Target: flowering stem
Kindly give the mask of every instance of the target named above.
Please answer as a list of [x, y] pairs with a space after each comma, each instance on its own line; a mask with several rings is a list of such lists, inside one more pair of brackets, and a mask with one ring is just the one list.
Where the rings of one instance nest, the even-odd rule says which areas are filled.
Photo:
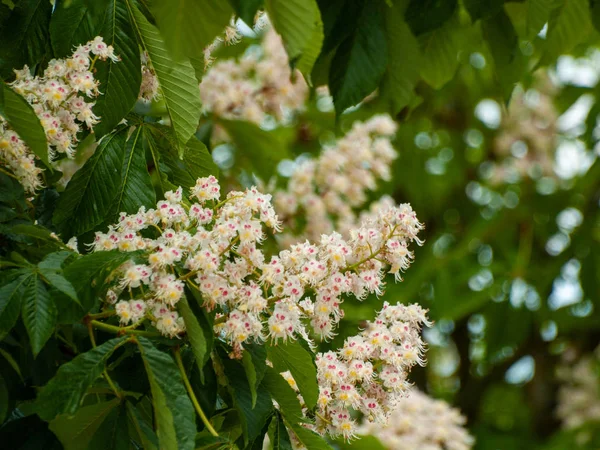
[[156, 332], [152, 332], [140, 330], [132, 329], [128, 327], [119, 327], [111, 325], [95, 320], [91, 320], [89, 323], [98, 329], [120, 335], [128, 334], [129, 335], [136, 335], [148, 337], [158, 337], [162, 335]]
[[107, 311], [103, 312], [94, 314], [88, 314], [87, 317], [91, 320], [106, 318], [110, 317], [116, 314], [116, 312], [114, 311]]
[[2, 173], [8, 176], [17, 180], [19, 180], [16, 176], [5, 170], [1, 168], [0, 169], [0, 173]]
[[315, 415], [321, 419], [322, 421], [326, 422], [326, 423], [331, 425], [331, 421], [330, 421], [317, 412], [315, 410]]
[[179, 369], [185, 385], [189, 395], [196, 410], [202, 421], [211, 435], [215, 437], [219, 437], [217, 431], [215, 430], [202, 409], [194, 393], [191, 385], [185, 371], [181, 357], [179, 347], [175, 347], [173, 351], [177, 365]]

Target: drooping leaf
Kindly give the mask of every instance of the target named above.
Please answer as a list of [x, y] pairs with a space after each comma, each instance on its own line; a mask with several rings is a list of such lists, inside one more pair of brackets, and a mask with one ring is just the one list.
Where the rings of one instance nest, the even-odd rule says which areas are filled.
[[131, 402], [127, 401], [126, 402], [127, 415], [135, 430], [140, 443], [145, 450], [154, 450], [158, 448], [158, 439], [152, 427], [152, 419], [146, 420], [144, 418], [136, 406], [134, 406]]
[[555, 10], [550, 14], [545, 44], [545, 51], [540, 62], [543, 65], [552, 63], [557, 56], [568, 52], [589, 38], [593, 30], [588, 0], [570, 0], [565, 2], [563, 6]]
[[[69, 1], [58, 1], [51, 17], [49, 29], [51, 42], [55, 57], [62, 58], [71, 55], [75, 46], [82, 45], [91, 40], [96, 36], [105, 19], [105, 15], [100, 13], [85, 0], [73, 0]], [[98, 4], [102, 4], [102, 12], [105, 12], [109, 0], [97, 0]]]
[[290, 371], [295, 380], [308, 408], [311, 409], [316, 405], [318, 397], [319, 391], [317, 382], [316, 367], [311, 354], [297, 341], [267, 347], [268, 359], [273, 363], [273, 368], [278, 372]]
[[66, 295], [72, 300], [79, 304], [77, 293], [74, 288], [72, 284], [61, 274], [51, 270], [47, 269], [40, 269], [40, 273], [47, 283]]
[[63, 230], [64, 236], [79, 235], [92, 229], [103, 222], [109, 213], [120, 184], [125, 150], [125, 143], [127, 132], [127, 128], [121, 128], [103, 139], [93, 155], [73, 177], [58, 201], [54, 217], [54, 224]]
[[38, 118], [33, 109], [24, 98], [15, 92], [4, 83], [0, 82], [0, 115], [5, 118], [8, 123], [31, 150], [47, 167], [49, 165], [48, 152], [48, 146], [44, 130]]
[[239, 158], [246, 158], [251, 164], [253, 169], [263, 180], [267, 180], [276, 174], [276, 168], [279, 161], [286, 158], [289, 154], [286, 147], [281, 142], [276, 135], [260, 128], [254, 124], [242, 121], [226, 120], [220, 120], [219, 122], [225, 129], [238, 149]]
[[0, 288], [0, 339], [3, 339], [6, 335], [14, 326], [18, 318], [21, 308], [21, 303], [23, 296], [23, 292], [28, 281], [28, 275], [23, 275]]
[[337, 439], [335, 443], [337, 447], [341, 450], [386, 450], [386, 447], [374, 436], [368, 436], [360, 436], [359, 439], [349, 442], [342, 439]]
[[561, 7], [564, 4], [565, 0], [528, 0], [527, 2], [526, 27], [526, 37], [531, 39], [532, 38], [541, 31], [544, 26], [548, 21], [550, 16], [556, 9]]
[[365, 2], [361, 12], [355, 29], [352, 34], [343, 41], [338, 48], [332, 60], [329, 75], [329, 86], [334, 102], [336, 114], [340, 115], [347, 108], [357, 104], [376, 89], [385, 71], [388, 60], [387, 42], [384, 30], [384, 14], [382, 10], [384, 6]]
[[443, 26], [453, 15], [456, 9], [458, 2], [457, 0], [411, 0], [406, 10], [405, 19], [414, 34], [418, 36], [437, 29]]
[[191, 347], [194, 354], [199, 371], [202, 375], [202, 370], [210, 352], [205, 337], [204, 332], [189, 304], [185, 295], [184, 294], [178, 303], [178, 310], [185, 323], [186, 333], [190, 341]]
[[257, 12], [263, 5], [263, 0], [231, 0], [234, 9], [237, 16], [244, 21], [247, 25], [252, 26]]
[[419, 37], [422, 55], [421, 62], [421, 76], [426, 82], [436, 89], [440, 88], [453, 78], [455, 72], [458, 65], [458, 53], [460, 50], [458, 35], [461, 29], [456, 16], [446, 22], [442, 26]]
[[186, 391], [177, 366], [169, 354], [159, 351], [147, 338], [139, 337], [138, 342], [150, 384], [153, 400], [158, 439], [162, 448], [185, 450], [194, 448], [194, 441], [196, 432], [195, 417], [195, 412]]
[[222, 34], [234, 11], [226, 0], [217, 2], [209, 0], [154, 0], [151, 5], [152, 10], [157, 21], [158, 26], [167, 46], [174, 53], [176, 60], [183, 57], [202, 56], [204, 48], [212, 42], [218, 35]]
[[142, 133], [143, 131], [142, 126], [135, 129], [127, 142], [121, 175], [121, 183], [112, 207], [112, 212], [111, 216], [117, 216], [120, 212], [132, 213], [136, 213], [142, 205], [148, 208], [153, 207], [156, 203], [156, 198], [150, 175], [147, 168], [145, 152], [143, 145]]
[[323, 437], [310, 430], [299, 425], [295, 425], [291, 424], [286, 421], [288, 428], [292, 430], [296, 436], [299, 441], [307, 448], [313, 450], [333, 450], [333, 446], [332, 448]]
[[274, 28], [281, 35], [286, 51], [291, 62], [300, 61], [299, 69], [305, 74], [309, 74], [319, 54], [324, 38], [323, 26], [319, 9], [315, 0], [265, 0], [265, 7]]
[[233, 399], [234, 406], [238, 412], [242, 427], [245, 446], [247, 446], [255, 441], [272, 413], [273, 409], [271, 398], [265, 388], [261, 386], [257, 389], [257, 400], [255, 406], [252, 408], [252, 398], [249, 383], [247, 379], [242, 365], [236, 361], [229, 359], [225, 353], [221, 352], [222, 357], [221, 359], [228, 382], [228, 389]]
[[46, 0], [20, 0], [16, 5], [0, 29], [0, 67], [0, 77], [7, 79], [13, 76], [13, 69], [20, 69], [26, 64], [32, 67], [39, 63], [50, 49], [48, 31], [52, 7], [51, 3]]
[[115, 350], [126, 342], [127, 337], [120, 337], [109, 340], [85, 353], [81, 353], [71, 361], [61, 366], [56, 374], [40, 392], [36, 401], [36, 412], [43, 420], [50, 421], [60, 414], [72, 415], [79, 409], [82, 400], [87, 391], [101, 374], [105, 367], [105, 363]]
[[107, 5], [105, 18], [103, 26], [98, 34], [103, 37], [105, 43], [114, 47], [115, 54], [121, 59], [117, 62], [109, 60], [96, 62], [97, 73], [95, 77], [100, 83], [99, 88], [101, 95], [97, 98], [94, 113], [102, 119], [94, 128], [95, 133], [99, 138], [112, 131], [132, 108], [138, 98], [141, 82], [141, 65], [139, 49], [134, 31], [129, 20], [129, 14], [124, 0], [110, 0]]
[[[49, 427], [59, 439], [66, 450], [72, 450], [87, 449], [95, 434], [110, 413], [120, 404], [120, 398], [115, 398], [111, 401], [101, 402], [80, 408], [75, 414], [71, 416], [66, 414], [58, 416], [50, 422]], [[104, 448], [110, 448], [107, 444]]]
[[113, 409], [104, 420], [95, 433], [87, 449], [88, 450], [129, 450], [131, 447], [131, 439], [128, 427], [128, 420], [126, 406], [121, 403], [118, 407]]
[[381, 86], [381, 96], [389, 106], [391, 113], [395, 115], [410, 102], [414, 95], [414, 87], [419, 79], [421, 59], [419, 44], [406, 23], [402, 19], [403, 10], [399, 4], [395, 4], [391, 9], [387, 10], [385, 27], [388, 45], [388, 65]]
[[285, 426], [285, 424], [280, 414], [276, 414], [272, 420], [273, 432], [273, 441], [272, 439], [273, 450], [292, 450], [293, 448], [290, 439], [289, 434]]
[[267, 368], [266, 361], [267, 352], [264, 345], [260, 345], [256, 343], [252, 343], [248, 344], [245, 344], [242, 362], [250, 388], [252, 399], [252, 407], [254, 407], [257, 399], [257, 389], [261, 382]]
[[143, 48], [148, 54], [150, 63], [154, 69], [159, 82], [159, 92], [165, 102], [170, 121], [177, 139], [179, 158], [183, 157], [185, 146], [196, 129], [200, 118], [201, 106], [198, 82], [195, 77], [195, 72], [189, 61], [185, 58], [180, 61], [173, 60], [167, 50], [159, 32], [136, 7], [131, 0], [127, 0], [130, 16]]
[[27, 279], [24, 285], [22, 305], [22, 318], [30, 340], [31, 346], [34, 356], [38, 354], [44, 346], [54, 331], [54, 327], [57, 320], [57, 311], [56, 306], [53, 300], [50, 296], [43, 282], [37, 273], [33, 273]]
[[279, 404], [281, 413], [285, 416], [288, 421], [292, 423], [296, 423], [302, 420], [302, 409], [296, 393], [285, 379], [275, 369], [268, 367], [265, 372], [262, 384], [269, 392], [272, 398]]

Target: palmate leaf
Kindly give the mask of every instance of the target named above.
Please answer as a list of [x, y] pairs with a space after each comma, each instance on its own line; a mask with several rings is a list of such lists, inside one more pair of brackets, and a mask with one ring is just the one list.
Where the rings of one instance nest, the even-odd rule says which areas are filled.
[[151, 5], [152, 10], [157, 21], [158, 26], [167, 46], [173, 53], [176, 59], [184, 57], [202, 56], [204, 48], [212, 42], [218, 35], [222, 34], [224, 29], [228, 24], [234, 11], [228, 1], [196, 0], [154, 0]]
[[134, 105], [138, 97], [142, 77], [140, 55], [135, 33], [129, 19], [129, 14], [124, 0], [110, 0], [107, 5], [104, 23], [98, 34], [103, 37], [105, 43], [114, 47], [115, 54], [121, 59], [116, 63], [110, 60], [96, 62], [97, 72], [95, 77], [100, 83], [99, 88], [101, 95], [97, 98], [94, 111], [102, 120], [94, 127], [94, 131], [98, 138], [103, 136], [113, 130]]
[[257, 390], [265, 374], [267, 368], [266, 361], [267, 352], [266, 352], [265, 346], [254, 342], [244, 345], [244, 351], [242, 359], [242, 363], [248, 380], [252, 398], [252, 407], [255, 406], [257, 399]]
[[28, 104], [26, 100], [15, 92], [4, 83], [0, 81], [0, 116], [4, 117], [9, 124], [37, 157], [47, 166], [49, 166], [48, 151], [48, 146], [44, 130], [39, 120], [32, 107]]
[[273, 450], [292, 450], [293, 448], [290, 439], [289, 434], [285, 426], [285, 424], [280, 414], [276, 414], [273, 419], [271, 425], [273, 428], [273, 436], [272, 440]]
[[105, 367], [105, 363], [115, 350], [126, 342], [127, 337], [119, 337], [108, 341], [89, 351], [79, 355], [69, 362], [61, 366], [56, 374], [40, 392], [35, 404], [35, 409], [37, 413], [43, 420], [50, 421], [60, 414], [73, 415], [79, 408], [82, 400], [87, 391], [101, 374]]
[[384, 31], [384, 16], [382, 11], [383, 5], [373, 4], [365, 1], [353, 33], [340, 44], [332, 60], [329, 73], [329, 85], [334, 102], [336, 112], [338, 116], [346, 109], [357, 104], [376, 89], [385, 72], [387, 62], [387, 43]]
[[305, 75], [309, 75], [320, 52], [324, 38], [323, 25], [319, 8], [315, 0], [265, 0], [265, 7], [274, 28], [281, 36], [289, 58], [292, 63], [298, 62], [297, 68]]
[[193, 68], [187, 59], [176, 61], [172, 59], [163, 41], [159, 32], [136, 7], [132, 0], [126, 0], [131, 20], [138, 36], [142, 47], [148, 54], [150, 62], [156, 73], [159, 83], [159, 91], [165, 103], [172, 127], [175, 132], [179, 158], [182, 158], [185, 150], [185, 146], [196, 129], [201, 113], [201, 105], [199, 91], [199, 85]]
[[184, 450], [194, 448], [194, 441], [196, 432], [195, 417], [195, 412], [185, 389], [181, 376], [175, 363], [169, 354], [162, 352], [155, 348], [151, 341], [139, 336], [139, 347], [151, 387], [157, 431], [160, 448]]
[[386, 15], [385, 27], [388, 45], [388, 65], [381, 86], [381, 96], [392, 114], [396, 114], [410, 102], [414, 95], [414, 88], [420, 77], [421, 54], [418, 42], [403, 18], [404, 11], [401, 3], [395, 3], [393, 7], [388, 9]]
[[145, 151], [143, 145], [143, 131], [142, 127], [137, 127], [133, 132], [127, 142], [121, 175], [121, 182], [112, 209], [111, 216], [116, 217], [120, 212], [132, 213], [136, 213], [142, 205], [148, 208], [153, 207], [156, 203], [156, 198], [150, 175], [148, 172]]
[[126, 128], [122, 128], [103, 139], [93, 155], [73, 177], [58, 201], [54, 216], [54, 224], [63, 231], [64, 236], [79, 235], [92, 229], [103, 222], [108, 215], [119, 188], [121, 180], [127, 130]]
[[0, 288], [0, 339], [3, 339], [6, 334], [13, 328], [19, 316], [23, 294], [28, 277], [26, 275], [18, 278]]
[[22, 318], [30, 340], [31, 346], [34, 356], [38, 354], [44, 346], [52, 334], [57, 320], [57, 309], [55, 304], [38, 273], [33, 272], [31, 275], [26, 275], [27, 279], [24, 284], [22, 306]]
[[190, 306], [185, 295], [183, 295], [179, 302], [177, 307], [180, 314], [184, 321], [186, 330], [187, 337], [189, 338], [192, 350], [194, 354], [200, 375], [203, 379], [203, 367], [209, 355], [210, 351], [203, 329]]
[[270, 367], [267, 367], [261, 384], [268, 390], [271, 396], [279, 405], [281, 413], [285, 416], [288, 421], [292, 423], [296, 423], [302, 420], [302, 409], [297, 397], [296, 393], [285, 379], [274, 369]]

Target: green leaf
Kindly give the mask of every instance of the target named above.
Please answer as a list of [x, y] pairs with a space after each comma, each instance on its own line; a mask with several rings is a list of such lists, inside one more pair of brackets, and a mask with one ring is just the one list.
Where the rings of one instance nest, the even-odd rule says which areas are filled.
[[464, 0], [464, 5], [468, 12], [473, 22], [483, 18], [483, 19], [488, 18], [502, 11], [504, 6], [505, 0]]
[[247, 158], [255, 172], [264, 180], [268, 180], [277, 173], [277, 164], [282, 160], [289, 156], [288, 150], [282, 143], [274, 133], [261, 129], [256, 125], [245, 121], [219, 120], [219, 124], [223, 126], [232, 139], [238, 150], [239, 158]]
[[127, 414], [129, 419], [133, 426], [142, 445], [145, 450], [153, 450], [158, 448], [158, 439], [152, 427], [152, 424], [145, 420], [144, 419], [136, 407], [131, 402], [127, 401], [126, 404]]
[[136, 253], [126, 253], [115, 250], [113, 251], [100, 251], [81, 256], [65, 268], [64, 273], [65, 277], [71, 282], [77, 291], [77, 295], [83, 307], [81, 316], [85, 315], [92, 307], [100, 290], [104, 288], [106, 279], [110, 276], [112, 272], [125, 262], [135, 257]]
[[548, 21], [550, 16], [556, 9], [561, 7], [564, 4], [565, 0], [527, 0], [526, 27], [526, 37], [530, 39], [535, 37], [542, 29]]
[[72, 300], [79, 304], [80, 304], [77, 294], [72, 284], [60, 274], [54, 271], [46, 269], [40, 269], [40, 273], [45, 280], [52, 286], [67, 296]]
[[98, 138], [112, 131], [133, 107], [138, 98], [142, 78], [141, 69], [140, 53], [134, 31], [129, 20], [127, 7], [124, 0], [110, 0], [107, 6], [103, 29], [98, 34], [103, 37], [106, 44], [113, 46], [115, 54], [121, 59], [116, 63], [110, 60], [97, 62], [96, 66], [97, 70], [96, 78], [99, 82], [99, 88], [101, 95], [97, 98], [94, 113], [100, 117], [101, 121], [94, 128], [94, 132]]
[[105, 419], [94, 435], [87, 450], [129, 450], [131, 447], [131, 440], [128, 427], [127, 412], [125, 405], [121, 404], [118, 408], [113, 409]]
[[252, 399], [252, 407], [255, 406], [257, 398], [257, 389], [261, 382], [267, 368], [266, 363], [266, 359], [267, 353], [264, 345], [260, 345], [254, 342], [249, 344], [244, 344], [244, 351], [242, 359], [242, 363], [249, 383]]
[[22, 313], [23, 322], [29, 336], [32, 349], [34, 356], [38, 354], [52, 334], [57, 320], [57, 310], [55, 305], [38, 274], [36, 273], [28, 277], [25, 283], [23, 292]]
[[194, 448], [194, 441], [196, 432], [195, 417], [195, 412], [186, 391], [178, 369], [171, 356], [156, 349], [148, 339], [139, 336], [138, 342], [150, 384], [152, 393], [155, 417], [160, 448], [185, 450]]
[[234, 8], [236, 15], [246, 23], [247, 25], [252, 26], [254, 23], [254, 19], [256, 14], [263, 5], [263, 0], [230, 0]]
[[224, 444], [230, 443], [226, 438], [219, 436], [197, 436], [195, 443], [196, 450], [213, 450], [222, 449]]
[[[98, 14], [95, 8], [91, 6], [89, 2], [85, 0], [73, 0], [69, 1], [58, 1], [51, 17], [49, 29], [51, 42], [55, 57], [63, 58], [71, 55], [75, 46], [84, 44], [92, 39], [98, 34], [97, 31], [103, 23], [105, 17], [104, 14]], [[109, 0], [96, 0], [103, 5], [102, 11], [105, 11]]]
[[336, 446], [341, 450], [386, 450], [386, 447], [374, 436], [359, 436], [359, 438], [349, 442], [342, 439], [337, 439], [335, 442]]
[[156, 198], [150, 175], [147, 168], [145, 152], [143, 145], [142, 133], [143, 127], [139, 127], [134, 130], [127, 143], [121, 176], [121, 183], [112, 208], [113, 214], [111, 215], [117, 216], [120, 212], [135, 213], [143, 206], [150, 208], [156, 205]]
[[222, 34], [234, 12], [230, 5], [227, 1], [196, 0], [154, 0], [151, 5], [153, 13], [161, 33], [168, 47], [178, 59], [184, 56], [202, 56], [204, 48], [212, 42], [218, 35]]
[[179, 157], [183, 158], [185, 146], [192, 136], [198, 125], [201, 112], [201, 105], [199, 91], [199, 85], [193, 68], [188, 60], [174, 61], [167, 50], [158, 31], [133, 4], [131, 0], [127, 0], [131, 19], [138, 34], [143, 48], [149, 54], [149, 61], [156, 73], [159, 83], [159, 91], [165, 102], [169, 118], [177, 139]]
[[571, 0], [565, 1], [564, 6], [554, 11], [550, 16], [548, 23], [548, 27], [545, 44], [545, 52], [541, 59], [540, 64], [544, 65], [553, 63], [557, 56], [567, 53], [572, 50], [578, 45], [584, 42], [591, 36], [593, 29], [588, 0]]
[[273, 438], [272, 440], [273, 450], [292, 450], [293, 448], [290, 439], [289, 434], [285, 426], [285, 424], [280, 414], [277, 414], [273, 419]]
[[20, 69], [26, 64], [32, 67], [39, 63], [50, 50], [48, 31], [50, 18], [52, 10], [52, 4], [47, 0], [20, 0], [12, 11], [9, 17], [0, 28], [0, 72], [0, 77], [8, 79], [13, 76], [12, 69]]
[[[66, 415], [60, 415], [51, 421], [49, 425], [50, 430], [58, 437], [66, 450], [72, 450], [87, 449], [95, 434], [110, 413], [120, 404], [120, 398], [115, 398], [110, 401], [98, 403], [80, 408], [74, 416]], [[107, 446], [104, 448], [111, 448]]]
[[120, 337], [109, 340], [85, 353], [80, 354], [71, 361], [60, 366], [56, 374], [40, 392], [36, 401], [36, 412], [44, 421], [50, 421], [60, 414], [72, 415], [78, 410], [87, 391], [104, 370], [106, 362], [116, 349], [127, 342], [128, 337]]
[[45, 132], [38, 118], [33, 109], [25, 99], [15, 92], [5, 84], [0, 81], [0, 89], [2, 92], [0, 96], [0, 115], [4, 117], [9, 124], [37, 157], [47, 166], [49, 166], [48, 149]]
[[460, 44], [458, 38], [458, 33], [460, 33], [460, 25], [456, 16], [445, 23], [441, 27], [423, 35], [419, 38], [422, 56], [421, 63], [421, 76], [426, 82], [436, 89], [440, 89], [445, 84], [452, 79], [458, 65], [458, 53], [460, 50]]
[[357, 25], [353, 33], [340, 44], [332, 60], [329, 75], [329, 85], [334, 102], [337, 116], [341, 114], [347, 108], [357, 104], [376, 89], [385, 72], [387, 61], [387, 43], [384, 30], [385, 22], [382, 6], [366, 2], [359, 17]]
[[4, 421], [9, 411], [9, 395], [5, 380], [0, 372], [0, 423], [4, 423]]
[[389, 63], [381, 85], [381, 96], [388, 105], [391, 112], [394, 116], [411, 101], [414, 96], [414, 88], [420, 77], [421, 56], [418, 42], [407, 25], [402, 18], [403, 11], [400, 5], [395, 5], [386, 13], [386, 33], [388, 45], [388, 59]]
[[203, 379], [203, 367], [209, 357], [210, 351], [207, 344], [203, 330], [199, 322], [189, 304], [185, 295], [184, 294], [178, 303], [178, 310], [184, 321], [187, 337], [188, 337], [198, 366], [199, 372]]
[[278, 372], [290, 371], [295, 380], [308, 408], [312, 409], [317, 403], [319, 392], [316, 367], [311, 355], [298, 341], [281, 344], [267, 347], [268, 359], [273, 363], [273, 368]]
[[275, 369], [268, 367], [265, 373], [261, 384], [268, 390], [271, 396], [279, 405], [282, 414], [292, 423], [296, 423], [302, 420], [302, 409], [296, 393], [289, 384]]
[[250, 387], [243, 368], [241, 364], [236, 361], [229, 359], [225, 352], [221, 352], [221, 361], [223, 365], [226, 376], [229, 382], [227, 387], [233, 399], [233, 405], [239, 413], [239, 417], [241, 422], [245, 446], [255, 441], [273, 411], [273, 407], [271, 399], [266, 389], [261, 385], [257, 390], [257, 400], [255, 406], [252, 408], [252, 397], [250, 391]]
[[437, 29], [443, 26], [453, 15], [457, 7], [458, 0], [411, 0], [406, 10], [405, 19], [409, 25], [414, 35], [418, 36]]
[[24, 379], [21, 372], [20, 368], [18, 364], [15, 360], [12, 355], [5, 350], [1, 348], [0, 349], [0, 353], [7, 361], [18, 375], [22, 382], [25, 383]]
[[286, 421], [286, 426], [293, 431], [299, 441], [307, 448], [311, 450], [334, 450], [327, 442], [324, 438], [314, 432], [296, 424], [291, 424]]
[[287, 53], [291, 63], [300, 62], [299, 68], [303, 74], [309, 74], [320, 52], [324, 36], [323, 25], [319, 8], [315, 0], [265, 0], [265, 7], [274, 28], [281, 36]]
[[61, 271], [62, 270], [62, 266], [67, 259], [76, 254], [71, 251], [57, 251], [59, 252], [48, 253], [44, 258], [37, 266], [41, 269], [48, 270]]
[[19, 316], [24, 289], [30, 276], [24, 275], [15, 280], [10, 283], [5, 285], [0, 288], [0, 339], [3, 339], [14, 326]]
[[127, 132], [127, 128], [121, 128], [116, 132], [107, 136], [103, 139], [93, 155], [73, 177], [58, 201], [54, 217], [54, 224], [58, 227], [63, 229], [65, 236], [78, 235], [91, 230], [96, 226], [102, 223], [109, 213], [110, 209], [117, 194], [121, 179]]
[[499, 13], [482, 21], [482, 31], [494, 60], [495, 75], [496, 81], [501, 87], [504, 99], [509, 100], [515, 85], [521, 78], [526, 67], [526, 61], [519, 47], [519, 40], [511, 21], [503, 9]]

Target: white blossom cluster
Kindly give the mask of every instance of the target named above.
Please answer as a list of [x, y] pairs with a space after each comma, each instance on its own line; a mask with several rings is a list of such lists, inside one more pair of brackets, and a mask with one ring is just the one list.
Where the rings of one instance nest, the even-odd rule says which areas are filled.
[[143, 103], [148, 103], [156, 99], [159, 95], [159, 84], [158, 79], [154, 70], [150, 63], [147, 52], [141, 52], [141, 63], [142, 79], [140, 87], [139, 98]]
[[[323, 149], [317, 158], [308, 160], [300, 164], [292, 174], [285, 188], [274, 192], [274, 203], [276, 211], [287, 227], [291, 228], [290, 239], [299, 236], [314, 240], [318, 239], [321, 234], [336, 230], [345, 236], [360, 222], [355, 210], [364, 206], [367, 201], [367, 193], [376, 189], [378, 180], [390, 180], [390, 167], [397, 154], [391, 143], [397, 127], [394, 121], [387, 115], [377, 115], [364, 122], [355, 122], [350, 131], [333, 145]], [[390, 198], [385, 198], [371, 206], [373, 211], [388, 209]], [[297, 216], [301, 214], [310, 218], [301, 230], [295, 225]]]
[[474, 441], [465, 428], [465, 419], [456, 408], [453, 408], [444, 401], [431, 398], [413, 387], [407, 395], [398, 400], [386, 426], [365, 420], [361, 426], [358, 433], [362, 435], [372, 435], [378, 438], [385, 448], [392, 450], [468, 450], [472, 448]]
[[297, 110], [303, 107], [308, 91], [306, 83], [298, 71], [292, 72], [281, 38], [276, 32], [271, 29], [265, 32], [260, 47], [252, 47], [237, 61], [233, 59], [219, 61], [210, 67], [203, 78], [199, 88], [204, 110], [224, 119], [237, 119], [260, 124], [269, 116], [283, 122], [288, 112]]
[[[98, 81], [94, 79], [93, 67], [97, 59], [119, 61], [111, 46], [104, 43], [100, 36], [84, 45], [78, 46], [72, 56], [66, 59], [52, 59], [42, 76], [32, 76], [27, 66], [20, 70], [15, 70], [16, 78], [10, 85], [15, 92], [22, 96], [32, 106], [42, 125], [47, 138], [49, 159], [55, 163], [60, 154], [70, 158], [74, 157], [77, 141], [77, 136], [84, 124], [90, 131], [99, 119], [93, 112], [94, 102], [88, 100], [99, 96]], [[32, 193], [42, 185], [41, 174], [43, 170], [35, 165], [36, 158], [32, 151], [3, 118], [0, 117], [0, 163], [9, 168], [24, 187], [26, 191]]]
[[600, 423], [600, 346], [594, 353], [583, 357], [574, 364], [565, 364], [560, 367], [557, 375], [562, 384], [558, 393], [558, 404], [556, 408], [556, 413], [566, 429], [578, 428], [587, 422], [595, 421]]
[[200, 178], [191, 190], [192, 205], [183, 202], [181, 189], [166, 194], [166, 199], [150, 210], [141, 209], [134, 215], [122, 214], [118, 224], [110, 227], [107, 233], [96, 233], [93, 251], [118, 250], [126, 252], [142, 250], [144, 255], [124, 265], [107, 294], [107, 300], [114, 305], [122, 323], [138, 325], [148, 318], [164, 335], [175, 336], [185, 330], [183, 324], [174, 307], [184, 294], [185, 284], [201, 293], [205, 309], [218, 309], [215, 330], [232, 344], [235, 356], [240, 354], [244, 342], [269, 339], [273, 341], [292, 339], [299, 335], [309, 340], [308, 324], [320, 338], [330, 338], [343, 314], [341, 304], [347, 294], [363, 300], [370, 292], [379, 295], [383, 292], [385, 271], [397, 275], [409, 267], [413, 256], [408, 247], [422, 227], [408, 204], [391, 207], [352, 230], [348, 241], [336, 232], [322, 236], [317, 245], [306, 242], [292, 246], [267, 260], [259, 244], [265, 239], [264, 226], [278, 232], [280, 224], [270, 201], [271, 197], [251, 188], [243, 192], [232, 191], [220, 202], [220, 187], [215, 177]]
[[361, 412], [368, 421], [381, 425], [386, 423], [390, 412], [394, 411], [410, 386], [407, 380], [408, 371], [416, 364], [424, 365], [424, 343], [421, 338], [421, 326], [430, 324], [427, 319], [426, 312], [418, 304], [408, 305], [400, 304], [393, 306], [385, 302], [382, 309], [360, 334], [346, 339], [342, 348], [338, 351], [317, 354], [316, 360], [319, 390], [316, 427], [319, 432], [342, 436], [348, 440], [357, 434], [357, 424], [352, 410]]

